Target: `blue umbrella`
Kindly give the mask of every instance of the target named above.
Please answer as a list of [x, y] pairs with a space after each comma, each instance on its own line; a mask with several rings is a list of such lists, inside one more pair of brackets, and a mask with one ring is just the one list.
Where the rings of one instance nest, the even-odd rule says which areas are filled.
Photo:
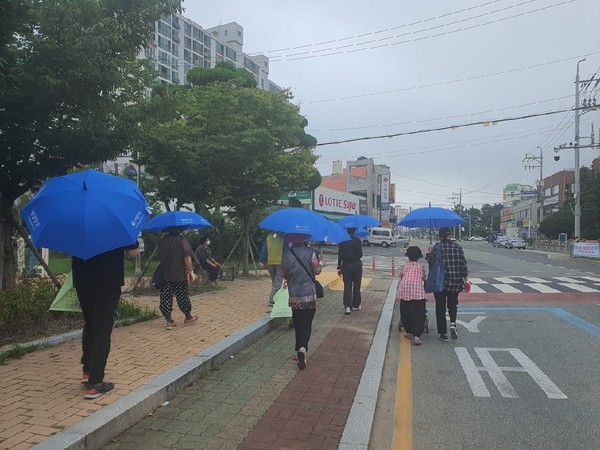
[[338, 221], [338, 224], [343, 228], [363, 228], [368, 227], [381, 226], [381, 222], [368, 215], [353, 215], [345, 217]]
[[367, 236], [370, 233], [364, 228], [358, 228], [355, 234], [355, 237], [360, 238]]
[[437, 207], [425, 207], [416, 209], [405, 216], [399, 223], [399, 225], [411, 228], [431, 228], [450, 227], [458, 225], [464, 222], [464, 219], [454, 212], [448, 209]]
[[[323, 241], [327, 238], [329, 242], [337, 242], [330, 236], [335, 230], [334, 225], [323, 216], [310, 210], [302, 208], [287, 208], [276, 211], [272, 213], [260, 222], [260, 228], [286, 233], [303, 234], [309, 236], [311, 240], [318, 241]], [[336, 239], [340, 239], [343, 237], [336, 234]]]
[[210, 222], [199, 214], [187, 211], [170, 211], [158, 215], [152, 218], [142, 226], [142, 230], [150, 232], [156, 232], [163, 231], [170, 227], [175, 227], [184, 226], [190, 229], [209, 228], [213, 226]]
[[133, 181], [92, 170], [52, 178], [45, 183], [23, 209], [21, 213], [29, 230], [34, 245], [55, 250], [86, 259], [113, 249], [133, 244], [152, 210], [148, 203]]
[[328, 223], [325, 225], [325, 229], [323, 234], [318, 233], [311, 235], [311, 241], [330, 243], [338, 243], [350, 240], [350, 237], [345, 230], [336, 223], [329, 220], [325, 219]]

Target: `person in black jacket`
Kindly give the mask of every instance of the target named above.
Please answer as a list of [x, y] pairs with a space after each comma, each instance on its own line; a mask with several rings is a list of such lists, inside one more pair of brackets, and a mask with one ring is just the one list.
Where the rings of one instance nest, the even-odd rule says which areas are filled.
[[345, 314], [349, 314], [353, 311], [357, 311], [361, 309], [361, 293], [360, 293], [362, 274], [362, 263], [361, 259], [363, 255], [361, 241], [355, 235], [357, 228], [348, 228], [347, 232], [351, 239], [340, 243], [338, 247], [338, 262], [337, 271], [338, 275], [343, 277], [344, 288], [343, 303]]

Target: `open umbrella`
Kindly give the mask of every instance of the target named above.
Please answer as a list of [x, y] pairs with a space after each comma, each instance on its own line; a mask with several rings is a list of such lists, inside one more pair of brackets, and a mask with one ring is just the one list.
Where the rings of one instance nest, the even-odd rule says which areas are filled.
[[199, 214], [188, 211], [170, 211], [159, 214], [151, 219], [142, 226], [142, 230], [150, 232], [158, 232], [163, 231], [170, 227], [180, 226], [184, 226], [190, 229], [209, 228], [213, 226], [210, 222]]
[[[260, 228], [286, 233], [303, 234], [309, 236], [311, 240], [318, 241], [325, 241], [333, 243], [338, 241], [333, 239], [332, 235], [336, 230], [335, 225], [322, 215], [307, 209], [301, 208], [285, 208], [272, 213], [260, 222]], [[338, 229], [335, 239], [340, 239], [344, 236], [338, 234]]]
[[87, 259], [110, 250], [133, 244], [152, 210], [148, 203], [133, 181], [92, 170], [80, 172], [52, 178], [46, 182], [22, 210], [21, 214], [26, 223], [34, 245], [63, 252], [83, 259]]
[[353, 215], [345, 217], [338, 221], [338, 224], [343, 228], [361, 228], [370, 227], [381, 226], [381, 222], [368, 215]]
[[317, 233], [310, 236], [312, 241], [330, 243], [338, 243], [350, 240], [350, 237], [346, 231], [336, 223], [324, 218], [328, 222], [325, 226], [324, 234]]
[[458, 225], [464, 222], [464, 219], [454, 212], [448, 209], [437, 207], [425, 207], [416, 209], [405, 216], [399, 223], [399, 225], [411, 228], [431, 228], [450, 227]]

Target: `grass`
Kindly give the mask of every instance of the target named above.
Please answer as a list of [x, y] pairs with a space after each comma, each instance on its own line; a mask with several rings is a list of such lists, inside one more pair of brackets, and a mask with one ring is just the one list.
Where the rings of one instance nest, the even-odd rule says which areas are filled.
[[4, 352], [0, 352], [0, 364], [4, 364], [10, 359], [19, 359], [28, 354], [36, 351], [36, 350], [42, 346], [39, 344], [35, 344], [21, 345], [15, 344], [11, 349]]

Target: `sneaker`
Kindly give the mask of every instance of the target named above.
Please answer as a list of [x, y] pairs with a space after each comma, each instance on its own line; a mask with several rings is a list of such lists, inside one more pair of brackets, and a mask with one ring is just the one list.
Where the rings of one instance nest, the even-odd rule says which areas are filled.
[[198, 320], [198, 316], [194, 315], [195, 316], [191, 316], [188, 320], [187, 317], [184, 321], [184, 326], [192, 325], [194, 322]]
[[404, 337], [408, 339], [412, 339], [414, 338], [413, 334], [409, 333], [405, 333], [404, 336]]
[[306, 365], [306, 351], [303, 346], [297, 353], [298, 362], [297, 363], [299, 369], [305, 369]]
[[448, 342], [449, 340], [448, 336], [446, 335], [448, 334], [441, 334], [437, 337], [441, 340], [445, 342]]
[[458, 339], [458, 335], [455, 324], [450, 326], [450, 331], [451, 339], [454, 340]]
[[419, 337], [415, 336], [413, 340], [414, 345], [421, 345], [423, 343], [421, 339]]
[[357, 306], [359, 307], [352, 307], [351, 310], [354, 311], [360, 311], [361, 309], [361, 305]]
[[169, 322], [167, 322], [165, 328], [167, 330], [172, 330], [176, 325], [177, 324], [173, 321]]
[[349, 307], [345, 307], [345, 314], [351, 314], [351, 308]]
[[102, 382], [95, 385], [87, 385], [87, 388], [85, 392], [84, 399], [95, 399], [107, 393], [108, 393], [114, 389], [114, 384], [112, 383]]
[[86, 385], [89, 379], [89, 374], [85, 372], [82, 373], [81, 383]]

